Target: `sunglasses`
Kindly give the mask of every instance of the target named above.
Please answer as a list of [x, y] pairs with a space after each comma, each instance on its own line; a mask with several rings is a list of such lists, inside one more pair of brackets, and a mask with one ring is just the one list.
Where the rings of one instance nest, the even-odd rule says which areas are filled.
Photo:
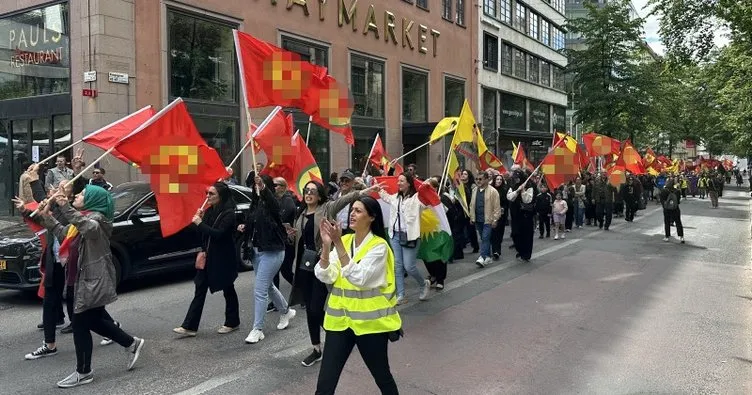
[[307, 195], [316, 195], [318, 192], [318, 190], [314, 188], [308, 188], [304, 189], [304, 194]]

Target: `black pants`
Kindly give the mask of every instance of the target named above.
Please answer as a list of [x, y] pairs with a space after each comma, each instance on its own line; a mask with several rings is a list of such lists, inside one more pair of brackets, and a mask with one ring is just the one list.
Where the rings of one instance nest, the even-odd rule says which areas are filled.
[[68, 285], [65, 290], [65, 301], [66, 309], [69, 318], [72, 323], [72, 318], [74, 315], [74, 293], [75, 287], [72, 285]]
[[663, 210], [664, 218], [665, 237], [667, 238], [670, 237], [670, 228], [672, 223], [675, 223], [677, 230], [677, 234], [679, 237], [683, 237], [683, 226], [681, 220], [681, 216], [680, 209], [677, 208], [676, 210]]
[[501, 255], [501, 247], [503, 240], [505, 232], [506, 224], [506, 219], [502, 217], [496, 228], [492, 228], [491, 241], [491, 247], [493, 255]]
[[637, 202], [629, 200], [625, 200], [624, 202], [625, 210], [625, 220], [628, 221], [633, 221], [636, 212], [638, 207]]
[[565, 218], [565, 229], [567, 230], [571, 230], [573, 225], [574, 219], [574, 201], [572, 200], [567, 200], [568, 207], [570, 207], [571, 208], [567, 210]]
[[357, 346], [362, 358], [372, 375], [382, 394], [399, 394], [394, 378], [390, 371], [388, 359], [388, 338], [386, 333], [356, 336], [350, 328], [344, 331], [327, 331], [327, 341], [321, 365], [315, 395], [329, 395], [334, 394], [342, 371], [355, 345]]
[[[205, 270], [198, 270], [194, 279], [195, 287], [195, 294], [185, 318], [183, 322], [182, 327], [188, 330], [197, 331], [199, 326], [209, 286]], [[233, 283], [223, 290], [224, 297], [226, 302], [225, 317], [224, 325], [233, 328], [240, 325], [238, 297]]]
[[423, 261], [430, 276], [433, 277], [438, 284], [444, 284], [447, 274], [447, 263], [440, 260], [427, 262]]
[[[55, 343], [56, 339], [56, 325], [59, 320], [64, 319], [62, 304], [62, 300], [65, 283], [65, 275], [64, 270], [60, 263], [54, 261], [54, 265], [46, 265], [51, 267], [45, 269], [51, 271], [52, 283], [50, 286], [45, 286], [43, 302], [43, 315], [42, 320], [45, 342], [48, 343]], [[69, 314], [69, 320], [73, 316]]]
[[522, 212], [516, 218], [519, 222], [518, 231], [513, 237], [515, 247], [520, 256], [520, 258], [529, 260], [531, 257], [533, 249], [534, 225], [534, 213], [530, 212]]
[[613, 203], [609, 202], [602, 203], [596, 203], [596, 215], [599, 227], [609, 229], [610, 225], [612, 221], [613, 211]]
[[474, 252], [479, 250], [479, 244], [478, 239], [477, 230], [474, 224], [470, 222], [470, 220], [466, 218], [465, 225], [465, 234]]
[[279, 290], [280, 286], [280, 279], [279, 275], [282, 274], [282, 276], [289, 284], [294, 285], [294, 280], [293, 265], [294, 261], [295, 249], [294, 245], [286, 245], [284, 259], [279, 271], [272, 280], [274, 284]]
[[544, 234], [544, 229], [545, 227], [545, 231], [546, 237], [550, 237], [551, 223], [551, 218], [548, 213], [539, 213], [538, 215], [539, 227], [538, 225], [539, 231], [541, 238]]
[[73, 324], [73, 332], [77, 361], [77, 372], [83, 374], [87, 374], [91, 372], [91, 362], [93, 346], [91, 332], [92, 331], [103, 337], [108, 337], [124, 347], [128, 347], [133, 344], [134, 338], [115, 325], [111, 318], [107, 313], [104, 307], [98, 307], [74, 315]]
[[328, 290], [326, 285], [316, 278], [313, 272], [298, 269], [297, 276], [298, 276], [297, 283], [302, 289], [306, 312], [306, 316], [311, 344], [315, 346], [321, 344], [321, 329], [323, 325], [325, 313], [325, 308], [328, 294]]

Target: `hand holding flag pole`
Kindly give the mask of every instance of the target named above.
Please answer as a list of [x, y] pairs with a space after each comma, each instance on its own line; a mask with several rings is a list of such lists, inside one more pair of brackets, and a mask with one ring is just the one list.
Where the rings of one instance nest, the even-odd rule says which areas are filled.
[[[544, 163], [544, 161], [541, 161], [531, 174], [525, 181], [522, 185], [525, 186], [533, 176], [537, 173]], [[551, 152], [552, 152], [560, 145], [566, 140], [564, 139], [559, 139], [559, 141], [551, 148]]]

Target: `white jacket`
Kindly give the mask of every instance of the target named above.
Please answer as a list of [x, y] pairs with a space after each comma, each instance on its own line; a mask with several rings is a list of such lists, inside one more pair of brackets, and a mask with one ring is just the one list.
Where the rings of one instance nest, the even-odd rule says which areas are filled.
[[402, 209], [403, 214], [400, 220], [406, 230], [408, 240], [416, 240], [420, 238], [420, 217], [422, 209], [427, 208], [419, 199], [417, 193], [403, 200], [398, 194], [391, 195], [381, 190], [379, 193], [382, 200], [389, 204], [390, 208], [390, 217], [386, 225], [391, 239], [394, 235], [394, 230], [396, 227], [399, 231], [398, 220], [398, 207]]

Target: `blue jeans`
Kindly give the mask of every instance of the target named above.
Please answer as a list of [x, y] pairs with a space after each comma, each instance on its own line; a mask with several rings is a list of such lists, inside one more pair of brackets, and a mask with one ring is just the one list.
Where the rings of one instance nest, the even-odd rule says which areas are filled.
[[574, 207], [575, 225], [578, 226], [582, 226], [584, 222], [585, 208], [586, 207], [580, 207], [580, 202], [576, 201], [575, 199]]
[[407, 248], [400, 245], [399, 240], [399, 236], [395, 233], [391, 239], [390, 244], [394, 254], [395, 260], [395, 271], [397, 294], [398, 297], [404, 297], [405, 293], [405, 281], [404, 272], [406, 271], [413, 278], [414, 278], [420, 287], [424, 287], [425, 276], [422, 274], [417, 266], [417, 254], [421, 240], [417, 240], [416, 248]]
[[264, 326], [264, 319], [266, 314], [269, 298], [280, 312], [287, 313], [289, 308], [287, 302], [281, 293], [273, 283], [273, 278], [279, 271], [284, 259], [285, 250], [275, 251], [259, 251], [256, 249], [253, 261], [253, 266], [255, 274], [255, 280], [254, 299], [255, 301], [253, 329], [263, 330]]
[[489, 224], [482, 224], [476, 222], [475, 225], [477, 231], [481, 239], [480, 244], [480, 257], [487, 258], [491, 258], [491, 242], [492, 226]]

